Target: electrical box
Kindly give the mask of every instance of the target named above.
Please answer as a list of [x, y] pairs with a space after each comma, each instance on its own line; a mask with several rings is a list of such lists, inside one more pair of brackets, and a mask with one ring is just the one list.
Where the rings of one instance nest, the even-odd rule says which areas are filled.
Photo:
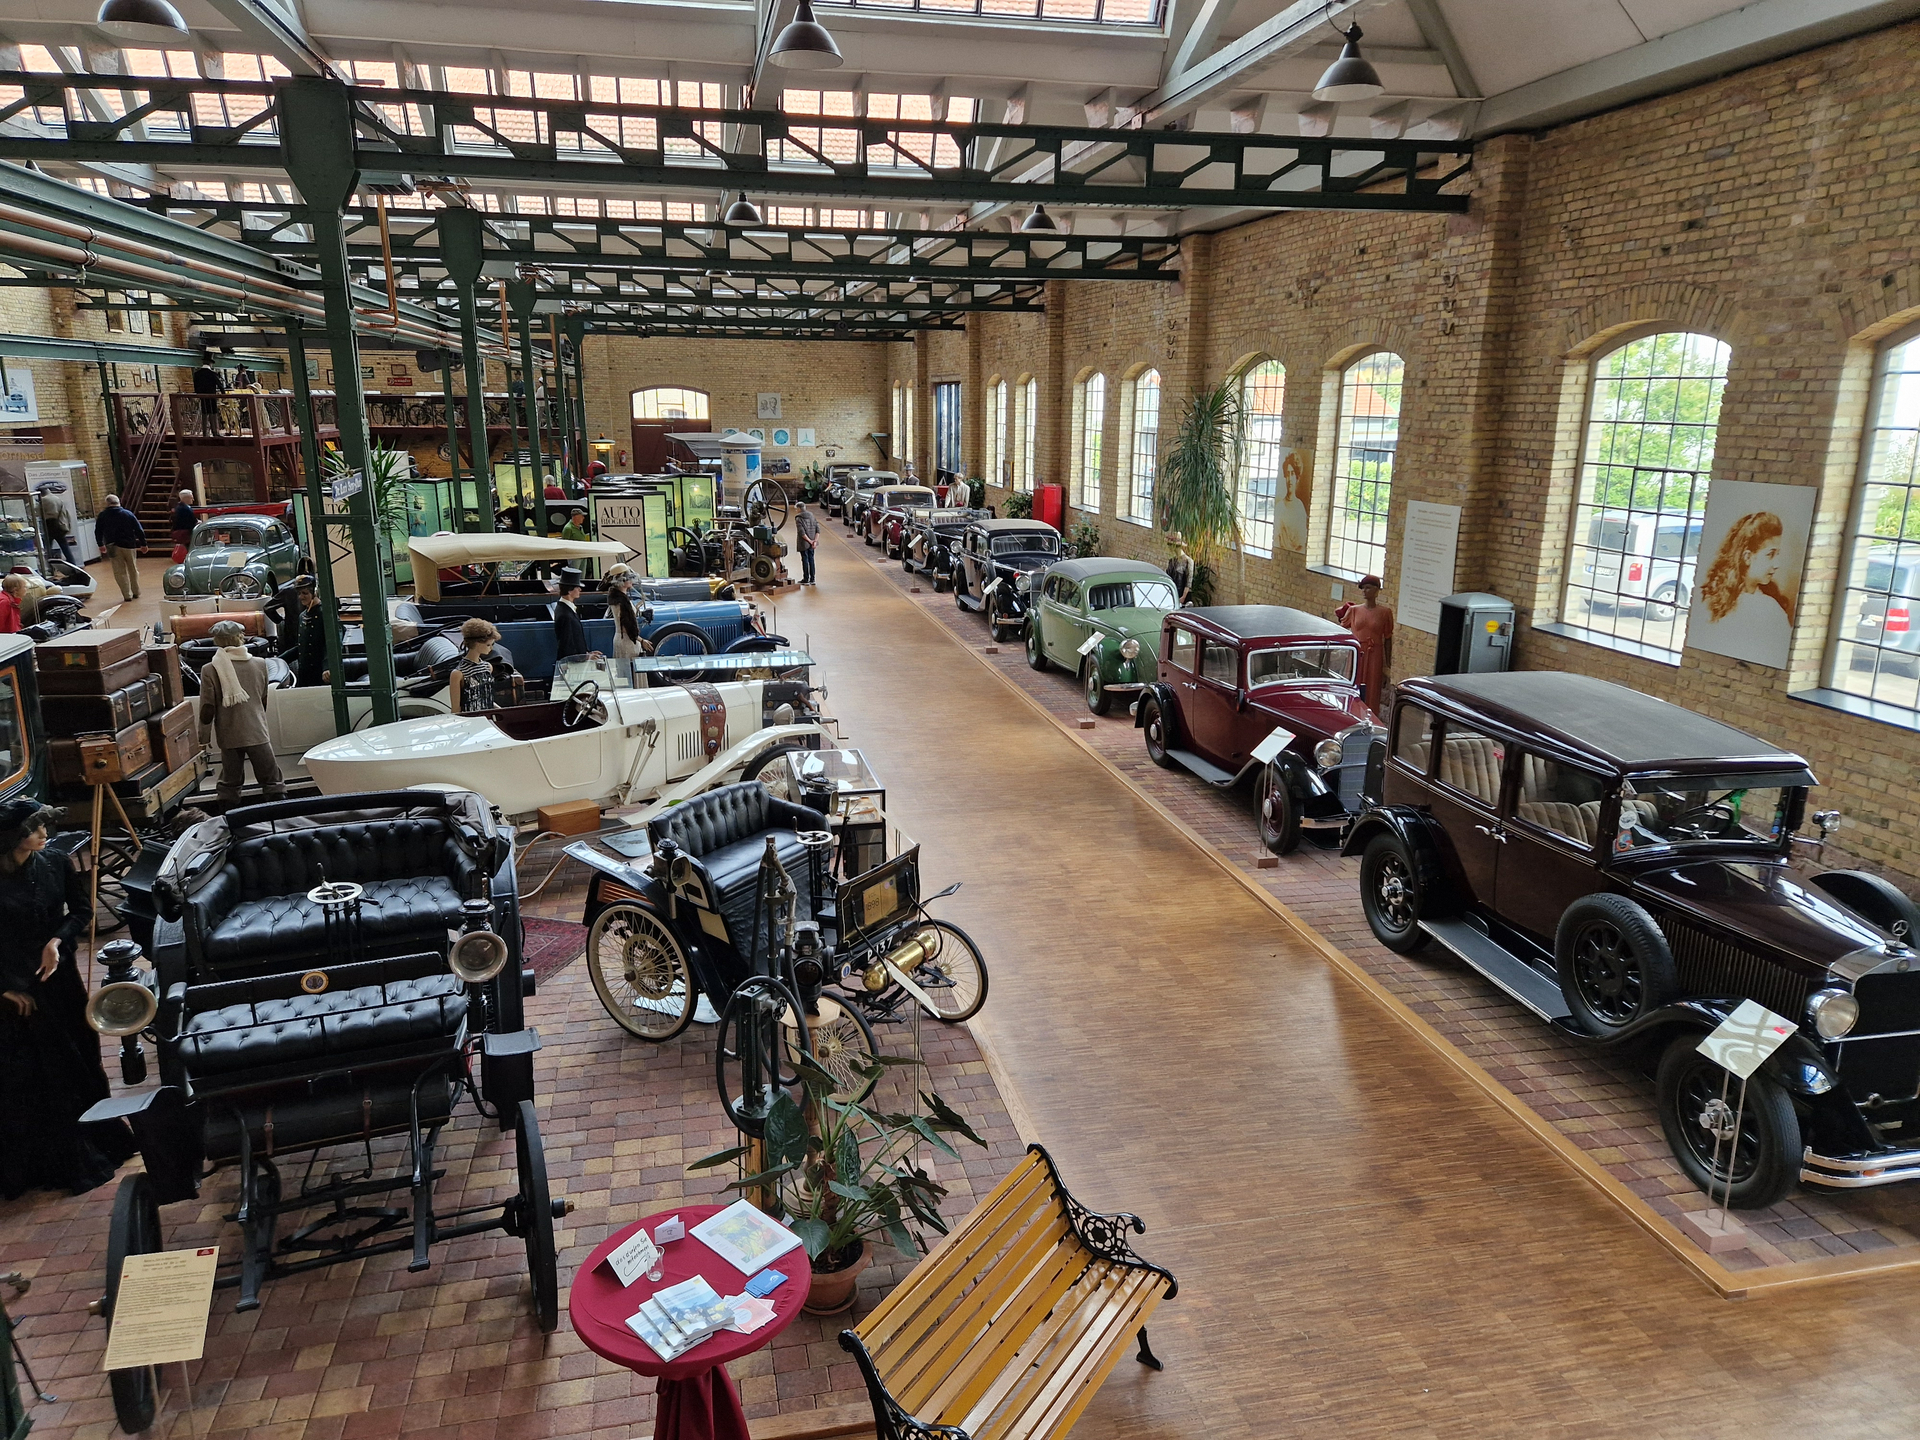
[[1496, 595], [1479, 592], [1463, 592], [1444, 597], [1440, 602], [1440, 618], [1434, 674], [1451, 674], [1504, 672], [1511, 668], [1511, 646], [1515, 614], [1514, 604]]

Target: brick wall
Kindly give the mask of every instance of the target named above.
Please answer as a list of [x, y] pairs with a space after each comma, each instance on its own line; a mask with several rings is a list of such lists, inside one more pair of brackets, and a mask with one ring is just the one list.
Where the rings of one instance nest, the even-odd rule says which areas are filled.
[[[1920, 100], [1908, 82], [1920, 27], [1908, 24], [1532, 137], [1499, 137], [1476, 156], [1471, 213], [1451, 217], [1289, 213], [1186, 242], [1182, 283], [1052, 282], [1045, 316], [972, 316], [980, 382], [1032, 372], [1040, 377], [1039, 479], [1067, 483], [1071, 384], [1090, 368], [1108, 375], [1101, 548], [1160, 561], [1167, 552], [1156, 531], [1115, 518], [1126, 439], [1120, 379], [1148, 363], [1163, 372], [1162, 438], [1174, 429], [1185, 394], [1264, 357], [1286, 365], [1285, 439], [1314, 458], [1313, 527], [1323, 537], [1334, 418], [1329, 392], [1343, 364], [1372, 349], [1392, 349], [1406, 364], [1385, 573], [1387, 600], [1396, 596], [1406, 503], [1424, 499], [1463, 507], [1455, 586], [1509, 596], [1520, 610], [1517, 664], [1588, 672], [1708, 712], [1808, 754], [1826, 785], [1820, 799], [1847, 812], [1844, 847], [1864, 863], [1910, 877], [1920, 872], [1920, 810], [1911, 797], [1915, 733], [1789, 697], [1817, 683], [1877, 346], [1920, 323], [1920, 266], [1905, 159], [1920, 142]], [[1776, 670], [1688, 649], [1678, 667], [1533, 628], [1557, 620], [1587, 377], [1595, 354], [1652, 329], [1703, 329], [1732, 346], [1713, 477], [1822, 487], [1791, 664]], [[1308, 568], [1307, 557], [1284, 552], [1223, 567], [1217, 597], [1289, 604], [1327, 615], [1350, 578]], [[1403, 624], [1395, 646], [1399, 674], [1430, 668], [1435, 637]]]

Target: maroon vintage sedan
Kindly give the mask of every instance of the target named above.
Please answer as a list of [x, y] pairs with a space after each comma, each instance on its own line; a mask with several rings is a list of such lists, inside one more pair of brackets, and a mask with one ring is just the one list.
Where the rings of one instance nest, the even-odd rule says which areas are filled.
[[864, 543], [870, 546], [883, 544], [888, 522], [917, 507], [928, 507], [938, 504], [937, 492], [930, 487], [909, 485], [887, 487], [875, 492], [869, 501], [859, 526]]
[[1342, 833], [1361, 808], [1362, 783], [1370, 747], [1384, 736], [1356, 683], [1360, 647], [1348, 631], [1328, 620], [1288, 607], [1255, 605], [1189, 609], [1172, 612], [1163, 621], [1157, 681], [1144, 692], [1134, 711], [1151, 760], [1164, 767], [1181, 766], [1222, 789], [1258, 772], [1260, 839], [1276, 855], [1296, 849], [1303, 826]]

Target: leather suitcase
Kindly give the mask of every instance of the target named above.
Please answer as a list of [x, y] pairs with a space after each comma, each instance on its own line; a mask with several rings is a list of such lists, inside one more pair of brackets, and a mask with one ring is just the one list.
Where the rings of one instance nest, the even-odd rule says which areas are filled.
[[188, 699], [151, 718], [147, 722], [154, 760], [164, 764], [169, 774], [189, 763], [200, 747], [196, 724], [197, 701]]
[[78, 668], [54, 668], [42, 665], [39, 672], [39, 688], [43, 696], [103, 696], [141, 681], [149, 672], [147, 657], [137, 649], [132, 656], [114, 663], [104, 670]]
[[64, 737], [92, 731], [118, 731], [136, 722], [150, 718], [165, 707], [159, 703], [161, 688], [158, 677], [152, 675], [107, 695], [66, 696], [47, 696], [41, 702], [43, 720], [49, 736]]
[[102, 671], [141, 652], [143, 631], [136, 629], [93, 629], [63, 636], [41, 643], [36, 650], [36, 665], [43, 674], [56, 670], [81, 670]]
[[152, 672], [161, 682], [163, 696], [155, 707], [155, 711], [179, 704], [185, 697], [181, 677], [179, 651], [176, 645], [149, 645], [142, 646]]
[[144, 722], [116, 732], [84, 735], [77, 739], [82, 778], [89, 783], [108, 783], [128, 779], [153, 764], [154, 758], [149, 731]]
[[230, 620], [240, 625], [245, 633], [252, 636], [266, 636], [266, 617], [262, 611], [238, 610], [202, 615], [177, 615], [171, 622], [170, 628], [176, 642], [207, 637], [216, 623]]

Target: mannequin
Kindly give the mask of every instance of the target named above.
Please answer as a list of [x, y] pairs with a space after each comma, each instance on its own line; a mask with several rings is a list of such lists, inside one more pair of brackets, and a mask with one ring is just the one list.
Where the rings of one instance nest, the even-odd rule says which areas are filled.
[[1377, 602], [1382, 585], [1378, 576], [1367, 575], [1358, 583], [1363, 601], [1342, 603], [1335, 611], [1335, 620], [1346, 627], [1360, 641], [1361, 651], [1358, 679], [1366, 702], [1378, 713], [1382, 712], [1392, 654], [1392, 642], [1395, 625], [1393, 609]]

